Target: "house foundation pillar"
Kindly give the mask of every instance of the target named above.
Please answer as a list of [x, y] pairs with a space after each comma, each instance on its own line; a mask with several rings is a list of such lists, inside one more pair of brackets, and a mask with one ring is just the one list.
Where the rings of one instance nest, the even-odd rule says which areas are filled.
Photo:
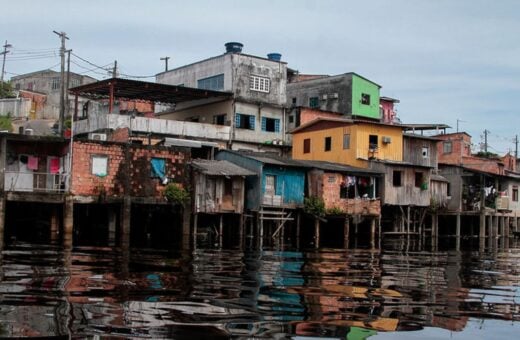
[[349, 248], [349, 242], [350, 224], [350, 219], [348, 215], [345, 217], [344, 226], [344, 248], [347, 249]]
[[63, 240], [66, 246], [72, 246], [73, 234], [73, 209], [74, 205], [73, 201], [73, 197], [68, 194], [65, 198], [63, 209]]

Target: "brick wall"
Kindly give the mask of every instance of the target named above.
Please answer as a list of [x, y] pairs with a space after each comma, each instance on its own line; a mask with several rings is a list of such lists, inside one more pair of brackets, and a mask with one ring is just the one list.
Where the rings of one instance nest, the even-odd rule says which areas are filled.
[[329, 112], [326, 112], [309, 108], [301, 108], [300, 113], [300, 125], [302, 125], [315, 119], [320, 118], [341, 118], [342, 116], [341, 114]]
[[[464, 133], [456, 133], [454, 134], [450, 134], [438, 135], [435, 137], [441, 139], [441, 142], [437, 143], [438, 159], [438, 163], [458, 165], [462, 162], [462, 157], [467, 156], [471, 156], [471, 137]], [[444, 142], [451, 142], [452, 146], [451, 152], [447, 153], [444, 152]]]
[[[120, 198], [127, 194], [136, 197], [153, 198], [160, 199], [165, 186], [161, 183], [161, 179], [151, 177], [151, 158], [164, 158], [166, 165], [166, 175], [170, 181], [179, 183], [185, 187], [188, 177], [186, 171], [186, 164], [190, 159], [189, 151], [160, 147], [143, 146], [112, 142], [84, 141], [75, 141], [73, 150], [72, 177], [71, 194], [85, 196], [102, 196], [108, 198]], [[93, 156], [102, 156], [107, 157], [107, 176], [100, 177], [92, 173]], [[125, 192], [126, 185], [129, 185], [129, 191]]]
[[129, 139], [129, 129], [127, 128], [121, 128], [117, 129], [111, 134], [110, 139], [111, 141], [118, 142], [127, 142]]

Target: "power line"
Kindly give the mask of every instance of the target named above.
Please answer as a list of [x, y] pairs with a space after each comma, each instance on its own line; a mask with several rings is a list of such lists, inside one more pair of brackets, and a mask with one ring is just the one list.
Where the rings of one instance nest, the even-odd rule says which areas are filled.
[[[95, 67], [106, 71], [106, 68], [95, 64], [81, 57], [74, 53], [71, 53], [73, 56], [90, 65]], [[111, 65], [112, 65], [112, 63], [108, 64]]]

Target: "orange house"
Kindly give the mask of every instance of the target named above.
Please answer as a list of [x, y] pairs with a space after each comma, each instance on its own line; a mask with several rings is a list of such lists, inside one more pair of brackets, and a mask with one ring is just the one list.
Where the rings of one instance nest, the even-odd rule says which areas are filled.
[[379, 160], [397, 162], [403, 162], [403, 129], [401, 125], [379, 123], [370, 121], [339, 118], [319, 117], [292, 130], [293, 142], [292, 155], [293, 159], [320, 161], [326, 161], [364, 168], [369, 168], [369, 160]]

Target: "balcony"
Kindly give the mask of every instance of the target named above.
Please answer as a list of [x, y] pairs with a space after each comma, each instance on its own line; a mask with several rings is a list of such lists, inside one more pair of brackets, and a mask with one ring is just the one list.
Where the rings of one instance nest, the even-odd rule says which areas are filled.
[[5, 171], [5, 176], [4, 187], [6, 192], [17, 192], [52, 193], [64, 193], [68, 188], [68, 173], [60, 173], [56, 174], [40, 172]]
[[104, 130], [113, 130], [121, 128], [129, 128], [131, 132], [138, 133], [148, 133], [172, 136], [178, 136], [216, 140], [223, 141], [228, 141], [231, 136], [231, 128], [228, 126], [163, 119], [140, 117], [133, 117], [125, 115], [113, 114], [91, 114], [88, 119], [74, 122], [74, 135], [84, 134]]

